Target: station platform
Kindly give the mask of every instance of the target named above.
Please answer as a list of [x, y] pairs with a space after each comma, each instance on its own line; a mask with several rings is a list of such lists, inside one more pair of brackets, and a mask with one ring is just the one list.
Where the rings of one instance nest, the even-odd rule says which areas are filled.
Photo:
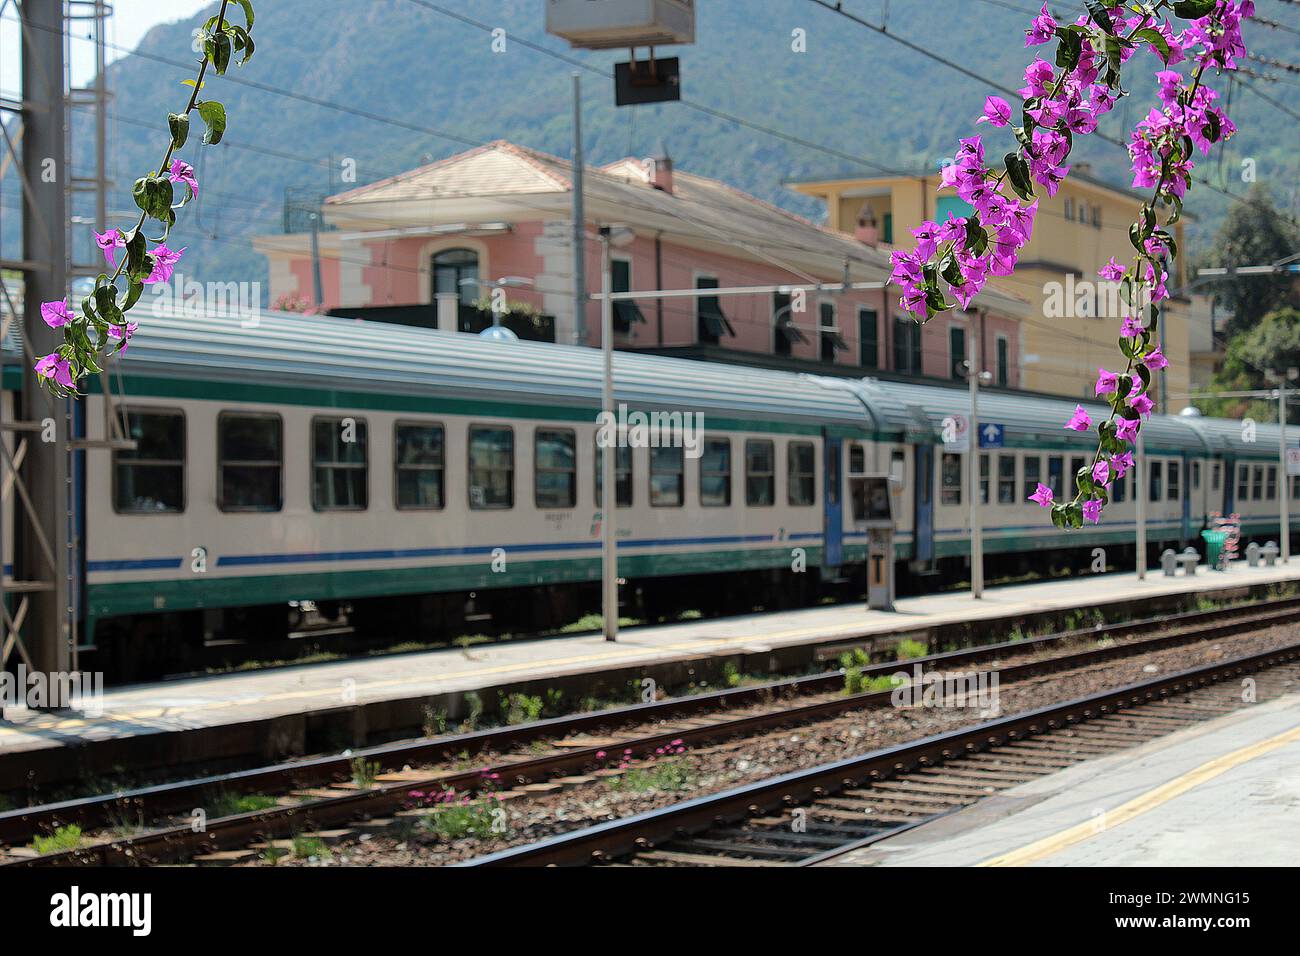
[[570, 700], [580, 700], [598, 686], [623, 689], [649, 675], [664, 687], [687, 681], [716, 683], [725, 661], [743, 671], [767, 672], [833, 660], [846, 647], [949, 634], [978, 623], [996, 633], [1000, 624], [1073, 609], [1124, 607], [1135, 617], [1149, 616], [1183, 606], [1202, 593], [1243, 598], [1273, 585], [1300, 580], [1300, 557], [1285, 566], [1248, 568], [1243, 561], [1224, 571], [1166, 577], [1157, 572], [1140, 582], [1133, 573], [1104, 574], [991, 588], [976, 602], [967, 591], [899, 599], [894, 612], [870, 611], [853, 604], [625, 629], [615, 644], [596, 633], [361, 658], [107, 688], [99, 715], [6, 708], [0, 721], [0, 779], [51, 781], [132, 768], [177, 766], [194, 762], [266, 760], [361, 745], [398, 736], [416, 736], [430, 709], [445, 713], [453, 727], [465, 711], [465, 693], [475, 690], [494, 709], [499, 689], [539, 694], [550, 688], [562, 688]]
[[1134, 748], [1077, 764], [1063, 771], [1002, 792], [956, 813], [826, 863], [835, 866], [909, 866], [1188, 867], [1295, 866], [1300, 857], [1300, 694], [1292, 694], [1192, 726]]

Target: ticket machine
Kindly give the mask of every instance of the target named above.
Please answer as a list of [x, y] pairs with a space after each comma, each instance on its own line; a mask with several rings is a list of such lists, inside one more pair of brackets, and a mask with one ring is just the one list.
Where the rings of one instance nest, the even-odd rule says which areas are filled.
[[893, 496], [891, 492], [891, 476], [884, 474], [869, 474], [850, 477], [850, 488], [852, 516], [856, 532], [866, 532], [868, 541], [867, 567], [868, 583], [868, 609], [894, 611], [895, 581]]

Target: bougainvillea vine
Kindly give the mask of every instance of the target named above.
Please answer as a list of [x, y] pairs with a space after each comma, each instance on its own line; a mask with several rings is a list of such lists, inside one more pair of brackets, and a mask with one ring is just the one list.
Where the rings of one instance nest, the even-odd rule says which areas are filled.
[[[41, 303], [41, 315], [48, 326], [63, 331], [64, 344], [36, 361], [35, 372], [56, 395], [77, 394], [80, 379], [100, 372], [101, 357], [125, 350], [138, 326], [127, 317], [148, 284], [169, 281], [186, 248], [173, 249], [167, 244], [179, 209], [199, 196], [199, 185], [193, 167], [175, 156], [188, 140], [191, 114], [197, 113], [205, 126], [202, 144], [218, 144], [227, 128], [227, 115], [221, 102], [199, 99], [209, 67], [218, 75], [224, 75], [232, 61], [242, 67], [253, 55], [255, 47], [252, 35], [254, 12], [251, 0], [222, 0], [220, 11], [205, 22], [198, 37], [203, 52], [196, 78], [183, 81], [191, 90], [184, 109], [168, 115], [169, 142], [159, 167], [134, 182], [133, 198], [141, 211], [133, 229], [110, 228], [94, 236], [110, 270], [98, 275], [93, 289], [75, 311], [67, 300]], [[240, 26], [226, 20], [227, 9], [232, 2], [242, 8], [245, 24]], [[156, 223], [157, 238], [146, 233], [148, 223]]]
[[[1128, 145], [1135, 188], [1151, 190], [1128, 234], [1135, 254], [1128, 266], [1112, 257], [1098, 275], [1118, 284], [1127, 311], [1118, 336], [1124, 371], [1099, 370], [1094, 393], [1108, 402], [1111, 412], [1097, 424], [1080, 405], [1064, 428], [1097, 434], [1097, 452], [1076, 474], [1074, 496], [1057, 501], [1053, 489], [1040, 483], [1030, 499], [1048, 509], [1057, 528], [1077, 528], [1100, 521], [1113, 482], [1133, 467], [1131, 446], [1152, 410], [1152, 373], [1169, 364], [1159, 348], [1160, 303], [1169, 297], [1170, 268], [1179, 251], [1170, 229], [1180, 219], [1197, 149], [1202, 153], [1236, 133], [1234, 125], [1217, 105], [1218, 94], [1206, 84], [1206, 74], [1236, 70], [1236, 58], [1245, 55], [1240, 23], [1255, 13], [1252, 0], [1162, 0], [1124, 5], [1091, 0], [1074, 23], [1058, 24], [1044, 5], [1026, 32], [1026, 48], [1057, 41], [1053, 63], [1037, 56], [1025, 71], [1020, 125], [1014, 125], [1012, 105], [991, 95], [976, 123], [1011, 129], [1017, 146], [1003, 157], [999, 174], [986, 161], [982, 136], [963, 138], [953, 163], [945, 167], [940, 189], [952, 189], [975, 210], [971, 216], [924, 222], [914, 233], [916, 248], [892, 253], [892, 281], [902, 286], [901, 307], [923, 322], [958, 305], [965, 310], [990, 278], [1012, 275], [1021, 249], [1030, 241], [1039, 204], [1035, 184], [1053, 197], [1071, 169], [1066, 163], [1077, 138], [1096, 132], [1100, 120], [1127, 92], [1120, 83], [1123, 66], [1145, 46], [1162, 64], [1156, 75], [1160, 102], [1135, 126]], [[1165, 13], [1183, 23], [1176, 31]], [[1187, 74], [1172, 67], [1189, 63]]]

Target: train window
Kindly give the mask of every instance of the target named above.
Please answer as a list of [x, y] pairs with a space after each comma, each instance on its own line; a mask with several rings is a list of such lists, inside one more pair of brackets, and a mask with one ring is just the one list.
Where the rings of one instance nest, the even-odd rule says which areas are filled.
[[1267, 467], [1266, 478], [1266, 491], [1265, 496], [1267, 500], [1275, 500], [1277, 497], [1277, 466], [1271, 465]]
[[1257, 501], [1263, 499], [1263, 482], [1264, 470], [1262, 465], [1255, 465], [1253, 469], [1251, 486], [1252, 490], [1251, 499]]
[[1127, 474], [1113, 480], [1112, 486], [1112, 498], [1115, 503], [1121, 503], [1125, 500], [1126, 494]]
[[1244, 464], [1238, 465], [1238, 477], [1237, 500], [1242, 501], [1249, 500], [1249, 467]]
[[276, 512], [282, 509], [282, 470], [283, 466], [282, 419], [278, 414], [249, 414], [222, 412], [218, 417], [218, 508], [224, 512]]
[[750, 506], [770, 506], [774, 504], [775, 496], [775, 460], [774, 443], [769, 440], [750, 439], [746, 441], [745, 449], [746, 465], [746, 503]]
[[792, 506], [810, 506], [815, 504], [816, 498], [815, 469], [815, 446], [808, 442], [791, 442], [788, 447], [788, 503]]
[[699, 461], [700, 473], [699, 483], [700, 505], [707, 507], [726, 507], [731, 505], [731, 441], [725, 439], [705, 439], [703, 447], [703, 452]]
[[1015, 487], [1016, 481], [1016, 459], [1012, 456], [1001, 454], [998, 458], [998, 504], [1010, 504], [1015, 503], [1016, 491]]
[[854, 442], [850, 444], [850, 460], [849, 467], [850, 473], [859, 474], [865, 472], [865, 449], [862, 444]]
[[650, 503], [652, 507], [678, 507], [683, 504], [684, 494], [684, 455], [682, 447], [651, 447], [650, 452]]
[[445, 435], [443, 426], [399, 422], [394, 425], [394, 440], [395, 504], [398, 509], [443, 509], [445, 502]]
[[475, 510], [500, 510], [513, 508], [514, 502], [514, 431], [508, 427], [472, 426], [469, 430], [468, 454], [469, 506]]
[[313, 507], [317, 510], [364, 510], [368, 504], [368, 433], [366, 420], [351, 418], [317, 418], [312, 419], [313, 449]]
[[1294, 476], [1290, 478], [1291, 494], [1291, 498], [1294, 499], [1300, 498], [1300, 476]]
[[1030, 495], [1034, 494], [1041, 479], [1041, 458], [1037, 456], [1027, 456], [1024, 461], [1024, 472], [1023, 476], [1024, 498], [1028, 499]]
[[1201, 485], [1201, 463], [1197, 461], [1190, 462], [1191, 480], [1191, 487], [1193, 491], [1199, 490]]
[[960, 505], [962, 501], [962, 486], [963, 456], [951, 453], [943, 453], [941, 467], [941, 505]]
[[1161, 493], [1163, 482], [1163, 463], [1160, 461], [1152, 461], [1149, 465], [1149, 500], [1155, 502], [1161, 500]]
[[981, 504], [988, 505], [990, 498], [990, 463], [988, 454], [981, 454], [979, 463], [980, 485], [980, 494]]
[[1221, 471], [1221, 467], [1220, 463], [1216, 462], [1211, 465], [1210, 475], [1211, 485], [1211, 490], [1216, 491], [1220, 490]]
[[561, 509], [576, 507], [576, 433], [570, 429], [539, 429], [535, 433], [535, 504], [538, 509]]
[[1166, 493], [1167, 500], [1179, 500], [1181, 497], [1181, 470], [1179, 461], [1170, 461], [1168, 464], [1168, 477]]
[[185, 508], [185, 417], [180, 411], [127, 410], [127, 436], [138, 444], [136, 449], [114, 451], [114, 508], [119, 514], [181, 513]]
[[1080, 457], [1072, 457], [1070, 467], [1070, 483], [1068, 489], [1069, 496], [1073, 498], [1073, 493], [1077, 486], [1077, 477], [1079, 472], [1085, 465], [1085, 459]]
[[1062, 456], [1048, 456], [1047, 480], [1046, 484], [1051, 488], [1054, 498], [1059, 499], [1063, 496], [1063, 473], [1064, 461]]
[[[615, 458], [616, 498], [617, 507], [631, 507], [633, 499], [633, 452], [631, 446], [617, 446]], [[603, 456], [605, 449], [597, 446], [595, 450], [595, 498], [597, 507], [603, 507]]]

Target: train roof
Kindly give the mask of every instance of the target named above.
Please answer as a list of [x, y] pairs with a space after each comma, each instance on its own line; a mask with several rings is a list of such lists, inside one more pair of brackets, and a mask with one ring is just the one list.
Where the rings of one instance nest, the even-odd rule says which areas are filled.
[[[235, 316], [146, 314], [122, 359], [129, 398], [132, 378], [199, 379], [205, 382], [296, 387], [301, 390], [462, 399], [544, 407], [565, 406], [591, 413], [601, 405], [603, 360], [599, 349], [523, 341], [499, 342], [471, 335], [354, 319], [262, 311], [254, 324]], [[615, 397], [636, 409], [705, 413], [706, 428], [709, 413], [748, 420], [865, 429], [870, 421], [854, 393], [823, 386], [812, 376], [618, 351], [614, 357]]]
[[[566, 408], [587, 413], [601, 405], [602, 354], [598, 349], [526, 341], [500, 342], [475, 336], [372, 321], [263, 310], [254, 319], [150, 308], [122, 361], [130, 397], [133, 379], [187, 380], [278, 388], [282, 394], [324, 395], [341, 393], [440, 398]], [[944, 418], [969, 412], [969, 395], [964, 387], [815, 375], [619, 351], [614, 356], [616, 401], [647, 410], [704, 412], [716, 414], [752, 422], [791, 423], [806, 428], [829, 426], [901, 440], [941, 440]], [[1278, 455], [1279, 427], [1272, 423], [1257, 423], [1252, 430], [1236, 420], [1181, 416], [1153, 416], [1145, 428], [1148, 450], [1264, 458]], [[1090, 450], [1096, 441], [1062, 427], [1073, 411], [1076, 400], [987, 389], [980, 392], [980, 421], [1002, 424], [1008, 446]], [[4, 341], [5, 364], [17, 366], [19, 342], [14, 323]], [[1109, 412], [1101, 402], [1082, 401], [1094, 421]], [[1294, 430], [1287, 444], [1300, 445], [1300, 428]]]
[[[979, 395], [979, 421], [1002, 425], [1006, 443], [1011, 446], [1095, 450], [1096, 436], [1063, 428], [1078, 403], [1083, 405], [1095, 422], [1109, 415], [1109, 407], [1101, 402], [1039, 396], [985, 389]], [[864, 403], [875, 412], [880, 430], [909, 438], [941, 437], [945, 417], [969, 414], [969, 394], [966, 388], [866, 379], [853, 382]], [[1280, 430], [1276, 424], [1257, 424], [1252, 437], [1239, 421], [1192, 416], [1154, 416], [1144, 426], [1147, 449], [1152, 452], [1171, 451], [1258, 457], [1278, 455]], [[1295, 446], [1300, 438], [1300, 429], [1295, 429], [1287, 444]]]

